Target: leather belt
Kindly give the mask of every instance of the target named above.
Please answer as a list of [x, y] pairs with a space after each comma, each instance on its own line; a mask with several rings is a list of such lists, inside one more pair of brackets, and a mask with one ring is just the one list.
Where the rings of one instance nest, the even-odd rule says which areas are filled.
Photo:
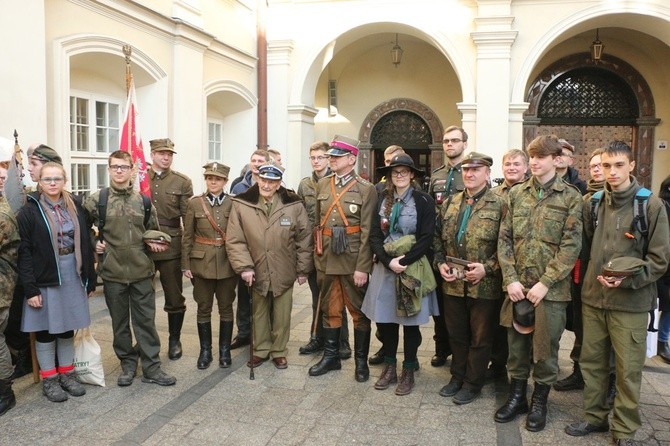
[[59, 248], [58, 250], [59, 256], [63, 256], [65, 255], [72, 254], [74, 251], [74, 246], [69, 246], [71, 247], [63, 248]]
[[225, 245], [225, 239], [221, 238], [215, 238], [215, 239], [198, 236], [195, 236], [194, 239], [195, 243], [199, 243], [201, 244], [213, 246], [220, 247]]
[[[353, 234], [357, 233], [361, 231], [361, 229], [360, 225], [355, 225], [357, 226], [347, 226], [346, 229], [346, 234]], [[323, 234], [327, 236], [332, 236], [332, 228], [323, 228]]]
[[180, 218], [175, 218], [171, 219], [158, 219], [159, 224], [162, 226], [173, 228], [177, 228], [177, 229], [181, 228], [181, 223]]

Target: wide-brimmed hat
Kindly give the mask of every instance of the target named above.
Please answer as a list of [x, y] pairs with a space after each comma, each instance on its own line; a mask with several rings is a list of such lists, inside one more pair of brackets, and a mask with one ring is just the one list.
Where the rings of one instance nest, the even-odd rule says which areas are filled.
[[338, 157], [352, 154], [351, 155], [357, 156], [359, 151], [358, 149], [359, 141], [355, 139], [344, 136], [339, 135], [335, 135], [333, 139], [330, 144], [330, 148], [327, 153], [328, 155]]
[[516, 331], [521, 334], [528, 334], [534, 332], [535, 318], [535, 307], [528, 299], [524, 299], [513, 303], [513, 326]]
[[406, 167], [414, 172], [415, 176], [419, 177], [423, 177], [425, 175], [425, 171], [415, 167], [413, 159], [409, 155], [405, 154], [401, 154], [393, 157], [389, 165], [385, 166], [378, 167], [376, 170], [385, 176], [389, 176], [392, 168], [397, 167]]
[[229, 175], [230, 167], [221, 163], [217, 162], [210, 162], [203, 166], [204, 170], [205, 168], [204, 176], [215, 176], [223, 178], [227, 180]]

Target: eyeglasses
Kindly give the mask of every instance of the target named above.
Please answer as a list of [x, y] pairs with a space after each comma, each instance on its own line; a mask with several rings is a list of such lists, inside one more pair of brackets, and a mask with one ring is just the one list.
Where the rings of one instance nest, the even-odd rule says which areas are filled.
[[444, 140], [443, 138], [443, 143], [446, 144], [450, 143], [455, 144], [462, 142], [463, 140], [459, 138], [445, 138]]
[[110, 164], [109, 169], [113, 171], [115, 170], [118, 171], [120, 170], [124, 172], [125, 172], [131, 169], [131, 166], [129, 165], [111, 165]]
[[52, 184], [50, 183], [58, 184], [63, 182], [64, 181], [64, 177], [43, 177], [45, 178], [40, 178], [39, 181], [44, 184]]
[[591, 164], [589, 165], [589, 169], [591, 169], [602, 168], [602, 164], [598, 163], [596, 164]]
[[317, 161], [315, 160], [322, 161], [330, 158], [329, 157], [329, 156], [319, 155], [321, 156], [311, 156], [308, 158], [312, 161]]
[[408, 170], [399, 170], [397, 171], [392, 169], [391, 174], [392, 177], [403, 178], [409, 175], [410, 171]]

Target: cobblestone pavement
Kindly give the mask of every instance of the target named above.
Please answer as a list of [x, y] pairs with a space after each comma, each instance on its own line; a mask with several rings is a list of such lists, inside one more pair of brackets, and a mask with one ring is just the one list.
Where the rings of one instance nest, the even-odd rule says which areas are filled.
[[[450, 399], [439, 397], [438, 390], [449, 381], [449, 367], [430, 367], [433, 346], [431, 326], [422, 327], [423, 342], [419, 352], [421, 369], [416, 375], [416, 387], [409, 396], [395, 397], [393, 386], [385, 391], [374, 390], [373, 384], [381, 371], [381, 366], [371, 367], [371, 380], [365, 383], [355, 383], [353, 358], [343, 362], [343, 369], [318, 377], [308, 377], [307, 370], [319, 357], [298, 355], [298, 347], [308, 340], [311, 320], [311, 299], [307, 284], [295, 288], [287, 370], [277, 370], [269, 361], [255, 370], [255, 380], [249, 380], [248, 349], [234, 350], [232, 368], [218, 369], [218, 356], [207, 370], [197, 370], [198, 341], [191, 287], [185, 282], [188, 309], [182, 336], [184, 355], [179, 361], [167, 359], [167, 318], [162, 310], [163, 292], [157, 292], [157, 324], [163, 345], [161, 357], [164, 369], [178, 378], [176, 386], [166, 387], [143, 383], [138, 377], [130, 387], [120, 388], [115, 383], [121, 369], [112, 349], [111, 322], [103, 300], [99, 294], [90, 301], [94, 335], [102, 348], [107, 387], [87, 386], [87, 395], [61, 403], [49, 403], [30, 376], [19, 379], [14, 384], [18, 405], [0, 418], [1, 445], [83, 444], [158, 445], [220, 444], [239, 445], [360, 445], [606, 445], [612, 442], [610, 433], [595, 434], [580, 438], [569, 437], [563, 431], [565, 424], [578, 420], [582, 413], [580, 392], [551, 392], [548, 423], [544, 432], [532, 433], [524, 429], [524, 416], [506, 425], [493, 422], [493, 413], [506, 399], [507, 383], [492, 383], [485, 386], [479, 399], [465, 406], [456, 406]], [[635, 438], [646, 445], [670, 445], [670, 367], [657, 358], [647, 359], [643, 377], [641, 407], [643, 423]], [[561, 378], [572, 372], [569, 352], [574, 337], [567, 331], [562, 341], [560, 355]], [[214, 324], [214, 345], [218, 338], [218, 324]], [[380, 346], [373, 337], [371, 353]]]

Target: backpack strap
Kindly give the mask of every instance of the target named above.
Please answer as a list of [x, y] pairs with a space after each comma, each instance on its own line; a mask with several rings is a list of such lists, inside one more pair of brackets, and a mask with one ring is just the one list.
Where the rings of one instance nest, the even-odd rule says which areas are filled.
[[152, 203], [150, 198], [143, 194], [141, 194], [142, 200], [143, 200], [144, 212], [144, 228], [148, 230], [148, 226], [151, 215], [151, 211]]
[[594, 232], [597, 227], [598, 223], [598, 212], [599, 208], [604, 192], [603, 190], [599, 190], [592, 195], [590, 201], [590, 206], [591, 204], [590, 211], [592, 224], [592, 228]]
[[98, 238], [100, 242], [104, 242], [103, 228], [105, 224], [107, 204], [109, 195], [109, 187], [103, 187], [100, 191], [99, 195], [98, 208]]
[[633, 224], [640, 233], [646, 238], [649, 230], [648, 223], [648, 205], [649, 197], [653, 194], [650, 190], [643, 187], [638, 190], [634, 198], [634, 217]]

